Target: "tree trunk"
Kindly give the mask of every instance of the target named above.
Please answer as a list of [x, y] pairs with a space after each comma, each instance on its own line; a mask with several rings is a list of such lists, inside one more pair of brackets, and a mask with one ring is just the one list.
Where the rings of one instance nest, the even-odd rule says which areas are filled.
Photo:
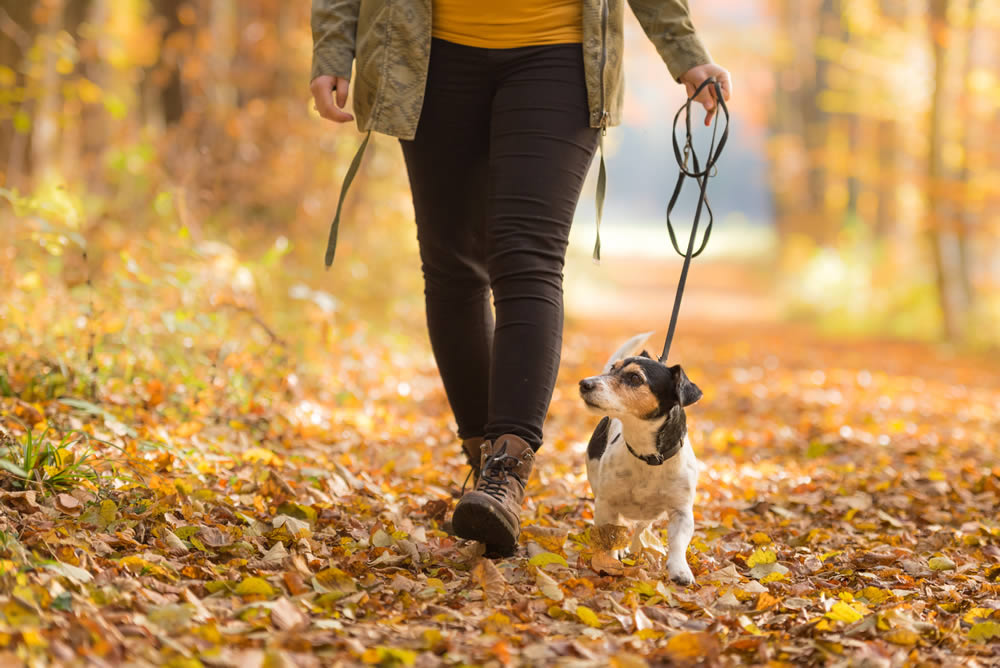
[[948, 169], [942, 154], [946, 137], [946, 118], [949, 108], [949, 87], [947, 47], [951, 34], [947, 16], [949, 0], [930, 0], [929, 7], [930, 31], [934, 64], [934, 87], [929, 123], [928, 190], [928, 212], [927, 232], [935, 264], [937, 288], [945, 336], [950, 340], [960, 340], [964, 335], [964, 323], [968, 305], [962, 286], [962, 260], [956, 236], [948, 223], [951, 208], [944, 194]]
[[184, 3], [182, 0], [152, 0], [152, 8], [155, 20], [163, 23], [159, 63], [147, 73], [147, 80], [152, 89], [147, 97], [157, 100], [156, 109], [150, 111], [160, 116], [164, 125], [171, 125], [180, 121], [184, 112], [184, 102], [180, 66], [183, 44], [183, 26], [179, 13]]

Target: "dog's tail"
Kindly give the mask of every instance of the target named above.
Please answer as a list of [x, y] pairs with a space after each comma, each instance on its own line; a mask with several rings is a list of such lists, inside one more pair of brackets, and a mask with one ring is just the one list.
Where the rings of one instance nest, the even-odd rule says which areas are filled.
[[608, 373], [614, 363], [622, 359], [632, 356], [637, 355], [642, 352], [643, 347], [646, 342], [654, 332], [650, 331], [632, 337], [618, 348], [610, 357], [604, 367], [602, 373]]

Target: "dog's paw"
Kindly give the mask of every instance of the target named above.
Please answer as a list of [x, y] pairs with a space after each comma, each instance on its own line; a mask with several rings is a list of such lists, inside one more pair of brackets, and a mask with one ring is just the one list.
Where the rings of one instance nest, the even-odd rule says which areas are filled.
[[683, 586], [689, 586], [694, 584], [694, 576], [687, 563], [682, 564], [668, 564], [668, 572], [671, 579], [674, 583]]

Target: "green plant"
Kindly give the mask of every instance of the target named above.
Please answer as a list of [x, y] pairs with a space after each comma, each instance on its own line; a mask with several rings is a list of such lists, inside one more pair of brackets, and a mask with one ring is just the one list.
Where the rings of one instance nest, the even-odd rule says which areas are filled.
[[[13, 416], [8, 416], [4, 418], [16, 422], [21, 426], [21, 434], [17, 435], [0, 424], [0, 467], [15, 489], [22, 490], [32, 488], [50, 492], [67, 490], [84, 484], [95, 485], [100, 477], [92, 465], [94, 454], [89, 444], [90, 436], [78, 429], [59, 434], [53, 427], [48, 426], [37, 435], [32, 428]], [[77, 452], [82, 443], [84, 447], [83, 452]]]

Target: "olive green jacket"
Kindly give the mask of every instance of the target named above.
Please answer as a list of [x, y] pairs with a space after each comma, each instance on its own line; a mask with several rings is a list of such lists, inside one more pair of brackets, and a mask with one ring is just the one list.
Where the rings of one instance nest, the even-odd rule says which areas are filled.
[[[433, 0], [312, 0], [312, 22], [314, 44], [312, 76], [329, 75], [350, 78], [355, 63], [353, 82], [354, 109], [360, 131], [374, 131], [405, 139], [413, 139], [423, 102], [431, 44], [431, 9]], [[581, 0], [583, 4], [583, 37], [584, 61], [592, 127], [606, 127], [620, 123], [623, 97], [623, 0]], [[633, 12], [676, 80], [691, 67], [710, 62], [710, 56], [694, 32], [687, 0], [628, 0]]]

